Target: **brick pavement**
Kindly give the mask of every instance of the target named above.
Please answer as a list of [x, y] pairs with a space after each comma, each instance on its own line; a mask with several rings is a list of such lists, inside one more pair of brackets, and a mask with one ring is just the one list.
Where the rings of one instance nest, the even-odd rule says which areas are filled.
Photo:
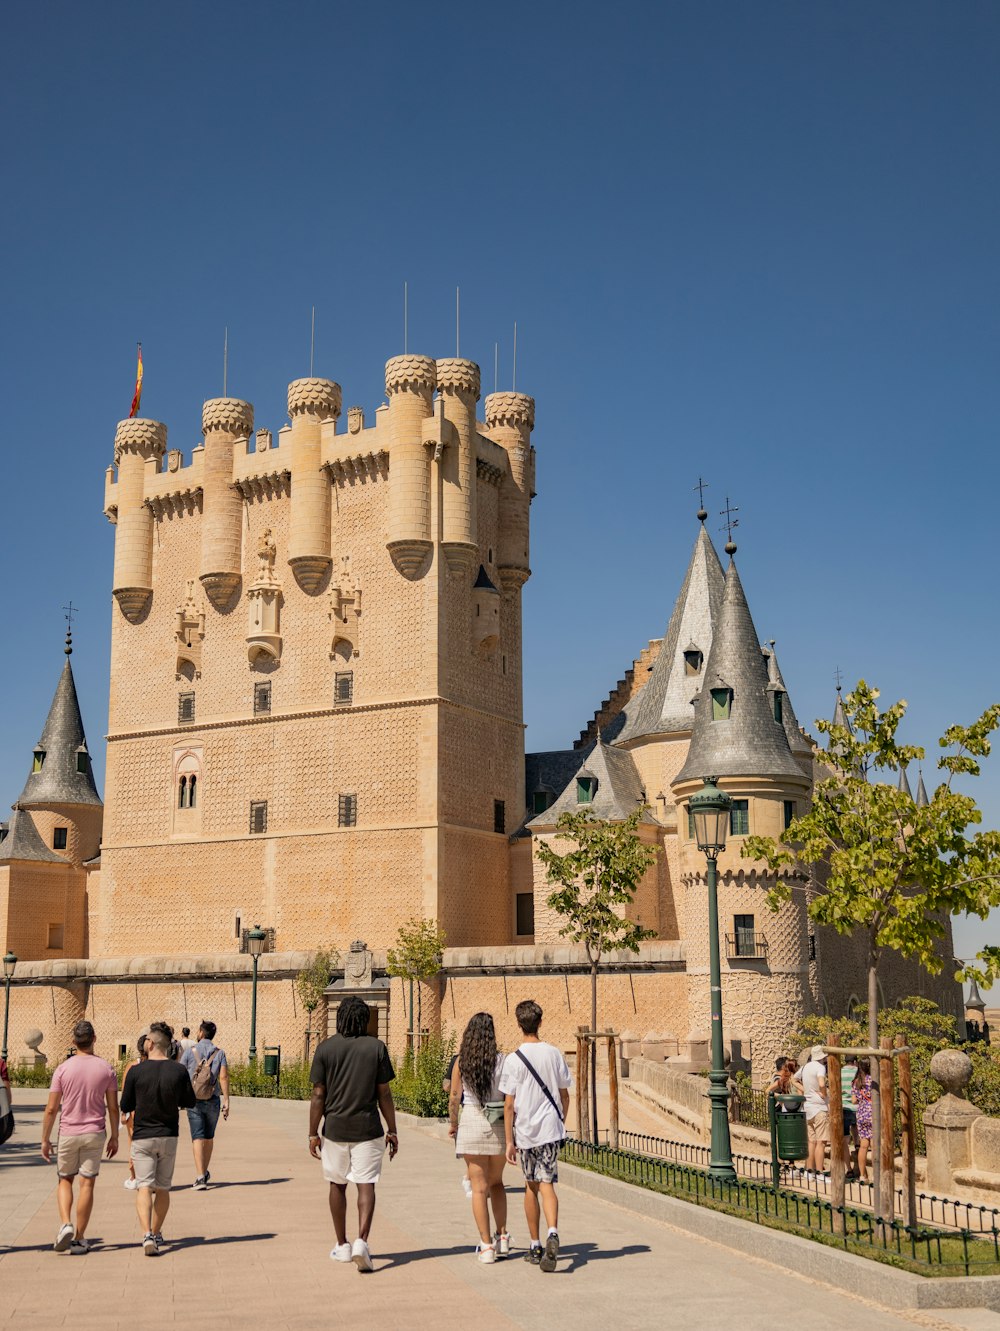
[[[126, 1165], [115, 1161], [102, 1171], [90, 1234], [102, 1242], [87, 1258], [52, 1253], [56, 1224], [53, 1173], [21, 1146], [38, 1140], [39, 1093], [16, 1093], [19, 1127], [14, 1151], [0, 1150], [0, 1240], [12, 1246], [0, 1258], [0, 1305], [11, 1326], [42, 1331], [63, 1326], [135, 1331], [172, 1326], [235, 1328], [259, 1323], [270, 1331], [301, 1331], [353, 1321], [390, 1328], [527, 1328], [534, 1331], [570, 1324], [578, 1331], [647, 1328], [668, 1320], [714, 1328], [738, 1323], [747, 1331], [797, 1317], [790, 1310], [808, 1299], [810, 1331], [889, 1331], [908, 1326], [999, 1328], [996, 1314], [897, 1314], [798, 1278], [791, 1273], [563, 1188], [564, 1257], [555, 1275], [547, 1276], [517, 1260], [482, 1268], [471, 1255], [475, 1236], [450, 1146], [425, 1129], [404, 1124], [400, 1155], [384, 1172], [372, 1239], [375, 1273], [367, 1277], [327, 1259], [332, 1235], [319, 1168], [306, 1154], [306, 1105], [236, 1100], [229, 1124], [221, 1126], [213, 1172], [219, 1185], [195, 1194], [189, 1145], [183, 1125], [176, 1184], [166, 1231], [170, 1249], [156, 1260], [142, 1256], [132, 1194], [122, 1188]], [[519, 1189], [511, 1188], [511, 1229], [518, 1246], [526, 1240]]]

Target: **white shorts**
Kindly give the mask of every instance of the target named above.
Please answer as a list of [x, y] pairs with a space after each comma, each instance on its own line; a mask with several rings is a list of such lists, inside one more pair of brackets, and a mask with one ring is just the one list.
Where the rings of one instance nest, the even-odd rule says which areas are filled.
[[374, 1184], [380, 1181], [381, 1165], [386, 1146], [384, 1135], [364, 1142], [337, 1142], [324, 1138], [322, 1143], [321, 1154], [324, 1178], [327, 1182], [343, 1185], [349, 1182], [357, 1184]]

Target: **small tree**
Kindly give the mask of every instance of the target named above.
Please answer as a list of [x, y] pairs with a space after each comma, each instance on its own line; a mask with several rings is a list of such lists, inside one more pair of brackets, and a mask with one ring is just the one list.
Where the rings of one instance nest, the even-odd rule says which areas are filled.
[[642, 810], [638, 809], [621, 822], [611, 822], [594, 818], [586, 811], [561, 813], [555, 827], [559, 836], [576, 843], [576, 848], [560, 856], [547, 842], [539, 841], [537, 851], [550, 883], [559, 885], [547, 899], [548, 906], [565, 920], [559, 935], [584, 945], [590, 969], [591, 987], [591, 1030], [597, 1030], [597, 973], [603, 954], [611, 950], [637, 951], [639, 943], [655, 936], [654, 932], [624, 918], [617, 908], [631, 904], [642, 877], [656, 859], [657, 849], [643, 844], [636, 833]]
[[[416, 1040], [420, 1039], [422, 1008], [421, 984], [437, 975], [441, 969], [446, 936], [435, 921], [411, 916], [399, 929], [395, 946], [387, 950], [386, 970], [388, 974], [415, 983], [417, 987], [417, 1017]], [[411, 990], [411, 1024], [413, 1019]]]
[[302, 1004], [308, 1015], [306, 1038], [306, 1055], [308, 1060], [312, 1030], [312, 1014], [322, 1001], [334, 970], [339, 963], [340, 955], [336, 949], [318, 949], [308, 966], [298, 972], [295, 981], [296, 991]]

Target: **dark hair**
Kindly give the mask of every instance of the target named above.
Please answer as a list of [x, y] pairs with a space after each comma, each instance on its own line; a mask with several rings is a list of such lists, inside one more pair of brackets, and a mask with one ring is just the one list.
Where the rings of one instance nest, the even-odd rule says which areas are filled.
[[81, 1020], [74, 1026], [72, 1038], [76, 1049], [87, 1049], [94, 1045], [96, 1034], [93, 1026], [88, 1020]]
[[136, 1045], [137, 1052], [141, 1058], [149, 1057], [146, 1050], [147, 1033], [143, 1031], [138, 1038]]
[[778, 1056], [775, 1061], [775, 1071], [780, 1072], [788, 1060], [786, 1056]]
[[870, 1059], [862, 1057], [858, 1059], [858, 1069], [853, 1080], [852, 1085], [859, 1085], [863, 1086], [864, 1079], [870, 1072]]
[[498, 1053], [493, 1018], [489, 1013], [480, 1012], [473, 1015], [467, 1024], [462, 1039], [458, 1059], [461, 1076], [481, 1105], [485, 1105], [490, 1096], [496, 1072]]
[[173, 1038], [173, 1030], [167, 1023], [158, 1021], [150, 1024], [149, 1035], [148, 1039], [162, 1052], [168, 1055]]
[[182, 1037], [186, 1038], [190, 1036], [190, 1028], [186, 1026], [181, 1028]]
[[525, 1000], [518, 1004], [515, 1010], [516, 1019], [522, 1032], [527, 1035], [536, 1035], [541, 1023], [543, 1013], [541, 1008], [534, 1000]]
[[363, 1000], [356, 996], [350, 996], [342, 1001], [338, 1007], [336, 1021], [336, 1030], [339, 1035], [350, 1038], [356, 1038], [367, 1034], [370, 1017], [370, 1008]]
[[210, 1020], [203, 1020], [200, 1025], [200, 1030], [209, 1041], [214, 1041], [217, 1030], [217, 1024]]

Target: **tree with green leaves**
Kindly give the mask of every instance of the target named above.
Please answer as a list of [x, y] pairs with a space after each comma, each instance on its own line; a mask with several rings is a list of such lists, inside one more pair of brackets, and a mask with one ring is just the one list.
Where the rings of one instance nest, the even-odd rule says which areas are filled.
[[624, 918], [619, 908], [630, 906], [642, 878], [656, 858], [657, 849], [642, 843], [636, 830], [643, 810], [637, 809], [620, 823], [596, 819], [585, 810], [563, 812], [556, 823], [556, 836], [574, 843], [574, 848], [561, 855], [547, 841], [538, 841], [537, 853], [546, 870], [549, 883], [557, 886], [547, 899], [548, 906], [564, 920], [559, 935], [584, 946], [590, 968], [591, 986], [591, 1030], [597, 1030], [597, 972], [604, 953], [616, 950], [636, 952], [640, 942], [655, 936], [654, 932]]
[[[936, 975], [953, 960], [940, 950], [950, 916], [964, 911], [984, 918], [1000, 900], [1000, 831], [978, 829], [983, 817], [974, 798], [953, 788], [954, 779], [977, 777], [1000, 719], [1000, 704], [992, 705], [970, 726], [952, 725], [941, 738], [938, 768], [946, 775], [926, 805], [918, 805], [907, 791], [875, 779], [878, 772], [894, 772], [924, 758], [923, 748], [899, 743], [896, 735], [908, 704], [901, 700], [881, 712], [878, 690], [861, 681], [844, 700], [845, 724], [817, 720], [818, 729], [830, 737], [829, 750], [822, 756], [830, 771], [816, 782], [810, 809], [792, 822], [779, 839], [750, 835], [743, 845], [742, 856], [763, 862], [779, 877], [767, 900], [775, 911], [809, 880], [808, 911], [812, 919], [845, 935], [861, 934], [865, 939], [868, 980], [868, 1036], [872, 1048], [878, 1045], [878, 970], [886, 949], [915, 960]], [[878, 1133], [877, 1091], [872, 1115]]]
[[412, 916], [400, 926], [394, 947], [387, 950], [386, 968], [388, 975], [410, 981], [411, 985], [410, 1013], [411, 1027], [413, 1018], [413, 985], [416, 985], [417, 1018], [416, 1041], [420, 1040], [422, 1013], [422, 998], [421, 985], [438, 974], [442, 966], [442, 956], [447, 937], [435, 921]]
[[308, 1015], [308, 1023], [306, 1035], [306, 1056], [308, 1060], [312, 1028], [312, 1014], [322, 1001], [325, 991], [329, 984], [333, 973], [339, 963], [340, 955], [336, 949], [318, 949], [308, 966], [299, 971], [295, 979], [296, 991], [301, 1002]]

